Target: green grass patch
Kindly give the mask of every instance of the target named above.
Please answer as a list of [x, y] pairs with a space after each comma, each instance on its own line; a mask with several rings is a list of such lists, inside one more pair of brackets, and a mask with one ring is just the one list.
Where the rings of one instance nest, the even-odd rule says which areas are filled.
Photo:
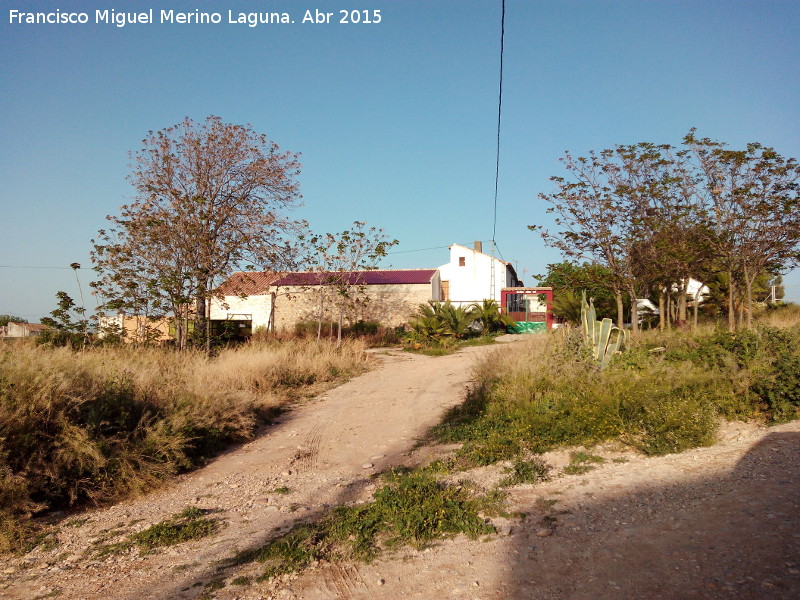
[[459, 350], [459, 346], [446, 345], [421, 345], [417, 346], [408, 346], [404, 348], [404, 351], [415, 354], [419, 354], [429, 356], [444, 356], [454, 354]]
[[93, 555], [97, 558], [103, 558], [107, 556], [125, 552], [135, 547], [139, 548], [143, 553], [148, 553], [157, 548], [175, 545], [209, 536], [218, 530], [219, 524], [216, 520], [206, 517], [207, 511], [194, 507], [188, 507], [169, 519], [153, 525], [139, 532], [128, 535], [124, 541], [101, 545]]
[[77, 528], [81, 527], [89, 521], [89, 517], [81, 517], [77, 518], [71, 519], [63, 524], [64, 527]]
[[[614, 358], [608, 368], [601, 371], [578, 350], [570, 338], [552, 336], [531, 342], [527, 348], [501, 349], [476, 366], [477, 384], [463, 404], [452, 409], [433, 431], [433, 438], [442, 443], [463, 443], [456, 457], [460, 466], [486, 465], [567, 446], [591, 446], [614, 439], [648, 455], [661, 455], [713, 444], [720, 416], [730, 419], [757, 419], [771, 424], [797, 418], [800, 410], [800, 327], [780, 328], [762, 326], [752, 331], [690, 335], [684, 332], [640, 334], [637, 347]], [[592, 464], [581, 462], [569, 466], [566, 472], [585, 472]]]
[[510, 474], [500, 481], [500, 486], [505, 487], [517, 485], [524, 483], [539, 483], [549, 480], [551, 467], [538, 457], [534, 457], [526, 460], [521, 457], [514, 459], [511, 467], [505, 469], [505, 472]]
[[430, 356], [443, 356], [453, 354], [464, 347], [468, 347], [490, 345], [495, 343], [496, 335], [481, 335], [483, 336], [471, 337], [460, 339], [444, 338], [437, 341], [409, 343], [403, 349], [408, 352]]
[[316, 560], [340, 560], [344, 559], [371, 560], [384, 549], [407, 545], [422, 547], [436, 539], [463, 533], [473, 538], [494, 532], [494, 528], [478, 516], [479, 511], [488, 514], [501, 510], [505, 498], [501, 491], [482, 495], [469, 484], [447, 485], [439, 481], [432, 473], [422, 470], [398, 469], [382, 475], [382, 485], [376, 490], [372, 501], [358, 505], [337, 507], [317, 522], [296, 525], [292, 530], [260, 548], [242, 553], [231, 560], [230, 565], [256, 561], [266, 564], [259, 580], [263, 581], [276, 576], [301, 570]]
[[595, 468], [596, 466], [605, 462], [605, 459], [599, 456], [590, 454], [582, 451], [570, 453], [570, 463], [563, 468], [563, 473], [571, 475], [584, 474]]

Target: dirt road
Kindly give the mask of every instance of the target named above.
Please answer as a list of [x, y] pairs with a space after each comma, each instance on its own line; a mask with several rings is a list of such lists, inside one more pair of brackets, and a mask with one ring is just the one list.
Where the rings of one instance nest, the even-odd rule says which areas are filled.
[[[260, 547], [277, 531], [289, 529], [298, 519], [311, 519], [333, 505], [368, 497], [373, 488], [369, 475], [391, 466], [423, 461], [431, 451], [414, 445], [448, 408], [462, 401], [474, 359], [494, 349], [478, 346], [447, 357], [412, 356], [401, 352], [377, 352], [380, 367], [291, 411], [256, 440], [226, 454], [157, 493], [84, 515], [89, 520], [64, 519], [58, 531], [60, 545], [0, 564], [0, 598], [27, 599], [41, 598], [130, 600], [214, 597], [223, 599], [438, 598], [504, 599], [673, 598], [800, 598], [800, 422], [768, 429], [742, 424], [727, 426], [718, 446], [650, 460], [612, 447], [592, 451], [608, 460], [584, 475], [558, 476], [544, 485], [515, 487], [510, 494], [511, 509], [528, 515], [524, 519], [495, 520], [500, 533], [477, 542], [458, 537], [422, 551], [407, 549], [369, 564], [320, 565], [300, 575], [262, 584], [235, 585], [235, 578], [258, 574], [258, 564], [219, 572], [219, 564], [240, 551]], [[102, 559], [93, 558], [93, 549], [170, 517], [189, 505], [211, 510], [226, 525], [214, 536], [144, 555], [135, 551]], [[502, 475], [498, 466], [466, 474], [487, 487]], [[556, 467], [566, 463], [566, 451], [546, 457]], [[513, 343], [499, 350], [513, 351]]]

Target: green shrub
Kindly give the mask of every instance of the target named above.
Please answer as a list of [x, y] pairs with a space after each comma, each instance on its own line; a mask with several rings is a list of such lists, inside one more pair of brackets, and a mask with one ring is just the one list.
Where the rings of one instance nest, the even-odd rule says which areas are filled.
[[692, 335], [680, 332], [643, 334], [637, 347], [613, 360], [605, 371], [598, 372], [576, 348], [571, 336], [551, 337], [511, 356], [504, 348], [478, 366], [476, 376], [478, 383], [462, 405], [451, 410], [433, 433], [442, 442], [463, 442], [458, 456], [463, 465], [483, 465], [520, 456], [523, 451], [539, 453], [559, 446], [590, 445], [616, 438], [647, 454], [662, 454], [713, 443], [719, 417], [736, 418], [761, 417], [774, 422], [797, 417], [800, 400], [800, 327], [788, 329], [761, 327], [754, 331]]
[[761, 369], [752, 385], [752, 391], [766, 406], [772, 421], [783, 422], [797, 418], [800, 401], [800, 328], [789, 330], [783, 330], [771, 327], [763, 327], [759, 331], [768, 354], [766, 361], [768, 365]]
[[349, 328], [349, 333], [354, 336], [358, 337], [368, 335], [376, 335], [380, 328], [380, 323], [373, 321], [366, 322], [360, 319]]

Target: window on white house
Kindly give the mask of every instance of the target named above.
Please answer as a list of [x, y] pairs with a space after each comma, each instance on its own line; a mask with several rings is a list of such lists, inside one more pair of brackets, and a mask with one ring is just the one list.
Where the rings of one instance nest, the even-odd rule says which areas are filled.
[[459, 257], [459, 266], [465, 266], [465, 257]]

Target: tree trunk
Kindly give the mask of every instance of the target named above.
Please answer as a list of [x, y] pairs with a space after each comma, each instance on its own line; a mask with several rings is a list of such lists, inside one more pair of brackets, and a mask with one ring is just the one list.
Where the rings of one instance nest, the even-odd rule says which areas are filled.
[[184, 350], [186, 345], [186, 332], [184, 320], [182, 316], [176, 314], [175, 322], [176, 340], [179, 350]]
[[666, 312], [665, 316], [666, 322], [666, 326], [667, 330], [671, 330], [672, 326], [672, 297], [669, 292], [666, 297]]
[[638, 317], [638, 307], [637, 296], [633, 285], [629, 286], [629, 291], [631, 306], [630, 313], [631, 311], [631, 329], [634, 333], [638, 332], [639, 328]]
[[738, 328], [741, 329], [745, 327], [745, 305], [743, 299], [740, 298], [738, 309]]
[[321, 339], [322, 322], [324, 311], [324, 287], [320, 285], [320, 297], [318, 317], [317, 340], [320, 341]]
[[659, 305], [659, 330], [662, 331], [665, 329], [665, 307], [664, 296], [663, 292], [659, 292], [658, 301]]
[[696, 329], [698, 326], [698, 322], [699, 302], [702, 291], [702, 286], [700, 286], [694, 297], [693, 316], [693, 322], [692, 329]]
[[685, 325], [687, 318], [687, 301], [686, 299], [687, 283], [685, 279], [679, 284], [678, 293], [677, 306], [678, 316], [677, 320], [679, 325], [681, 326]]
[[621, 290], [614, 290], [615, 295], [617, 310], [617, 327], [622, 329], [624, 325], [624, 310], [622, 292]]
[[271, 302], [270, 305], [270, 311], [268, 319], [267, 327], [267, 331], [273, 333], [275, 332], [275, 319], [276, 303], [277, 293], [273, 291], [270, 295]]
[[736, 327], [736, 319], [734, 303], [734, 287], [733, 271], [728, 271], [729, 279], [728, 308], [728, 327], [730, 332], [735, 331]]
[[344, 306], [341, 306], [339, 312], [338, 321], [337, 344], [337, 348], [340, 348], [342, 344], [342, 328], [343, 320]]
[[752, 314], [753, 310], [752, 295], [752, 287], [754, 282], [755, 276], [751, 277], [750, 276], [748, 267], [745, 264], [743, 273], [745, 279], [747, 302], [747, 307], [746, 328], [749, 329], [752, 327]]

